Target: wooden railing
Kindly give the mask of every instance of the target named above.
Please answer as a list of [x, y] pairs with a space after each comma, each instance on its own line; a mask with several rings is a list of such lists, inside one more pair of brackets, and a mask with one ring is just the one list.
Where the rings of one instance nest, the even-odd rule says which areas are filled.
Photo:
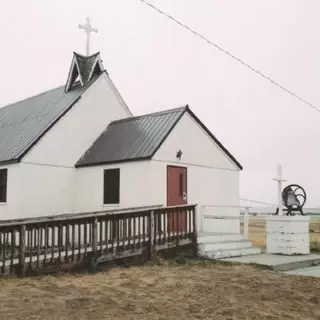
[[0, 223], [0, 275], [17, 274], [22, 276], [26, 274], [52, 272], [63, 269], [71, 269], [75, 266], [87, 264], [93, 271], [98, 264], [110, 260], [144, 254], [150, 259], [157, 251], [176, 246], [193, 245], [196, 252], [195, 204], [175, 207], [161, 207], [111, 212], [90, 213], [55, 217], [10, 221]]
[[[240, 232], [244, 235], [245, 239], [248, 239], [249, 212], [248, 207], [242, 206], [218, 205], [201, 205], [198, 210], [199, 226], [199, 232], [211, 232], [218, 233], [216, 232], [225, 233], [235, 233]], [[239, 230], [230, 231], [229, 228], [231, 226], [224, 224], [226, 223], [221, 224], [221, 222], [226, 222], [229, 221], [238, 221]], [[245, 214], [241, 215], [241, 210]]]

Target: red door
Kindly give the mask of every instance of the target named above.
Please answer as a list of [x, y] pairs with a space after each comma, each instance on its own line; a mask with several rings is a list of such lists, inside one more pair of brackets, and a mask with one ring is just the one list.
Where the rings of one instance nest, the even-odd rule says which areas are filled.
[[[187, 168], [183, 167], [171, 166], [167, 166], [167, 206], [174, 206], [183, 205], [187, 203]], [[181, 213], [170, 215], [168, 218], [168, 232], [177, 231], [181, 232], [185, 231], [186, 225], [186, 216], [182, 211]]]

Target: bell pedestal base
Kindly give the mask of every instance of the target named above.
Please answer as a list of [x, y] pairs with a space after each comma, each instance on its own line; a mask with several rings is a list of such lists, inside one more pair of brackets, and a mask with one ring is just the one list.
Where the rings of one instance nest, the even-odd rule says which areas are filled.
[[271, 254], [294, 255], [306, 255], [310, 254], [310, 241], [309, 230], [310, 216], [275, 216], [266, 217], [266, 244], [267, 253]]

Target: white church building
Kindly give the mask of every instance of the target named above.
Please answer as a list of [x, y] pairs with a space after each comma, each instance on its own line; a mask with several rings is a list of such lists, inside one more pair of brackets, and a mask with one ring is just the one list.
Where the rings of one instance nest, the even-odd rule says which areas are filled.
[[188, 106], [134, 117], [103, 67], [99, 52], [89, 57], [74, 53], [67, 81], [65, 85], [13, 104], [0, 108], [0, 220], [70, 213], [97, 211], [114, 208], [156, 205], [202, 204], [231, 205], [229, 214], [239, 214], [239, 210], [231, 208], [239, 205], [239, 173], [242, 168], [238, 162], [206, 127]]
[[[233, 234], [240, 241], [239, 176], [242, 167], [236, 159], [208, 129], [188, 106], [184, 106], [145, 115], [134, 116], [116, 88], [103, 66], [100, 53], [89, 55], [89, 36], [92, 29], [89, 23], [85, 26], [88, 36], [86, 56], [74, 52], [66, 83], [62, 86], [7, 106], [0, 108], [0, 220], [21, 219], [33, 217], [90, 212], [155, 205], [172, 206], [187, 204], [196, 204], [200, 207], [211, 207], [210, 214], [227, 216], [235, 219], [207, 221], [206, 227], [210, 231]], [[197, 215], [198, 231], [204, 231], [202, 215]]]

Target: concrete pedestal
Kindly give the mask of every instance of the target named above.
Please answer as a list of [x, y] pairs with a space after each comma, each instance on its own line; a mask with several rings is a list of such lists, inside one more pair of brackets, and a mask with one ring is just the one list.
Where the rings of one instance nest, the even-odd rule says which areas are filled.
[[295, 255], [301, 254], [304, 255], [310, 254], [310, 245], [309, 228], [310, 216], [266, 216], [267, 249], [267, 253], [272, 254]]

